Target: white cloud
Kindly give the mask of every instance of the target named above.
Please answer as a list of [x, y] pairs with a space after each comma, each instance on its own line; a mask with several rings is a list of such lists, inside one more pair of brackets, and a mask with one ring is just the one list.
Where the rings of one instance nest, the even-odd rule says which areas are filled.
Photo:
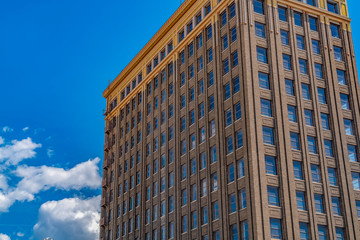
[[81, 240], [98, 240], [99, 236], [100, 203], [100, 196], [84, 200], [77, 198], [70, 198], [57, 201], [50, 201], [43, 204], [40, 208], [38, 221], [33, 229], [35, 238], [42, 239], [49, 237], [56, 239]]
[[24, 131], [25, 133], [25, 131], [29, 130], [29, 127], [25, 127], [21, 130]]
[[11, 240], [9, 236], [4, 234], [1, 234], [0, 232], [0, 240]]
[[99, 169], [98, 164], [100, 160], [99, 157], [79, 164], [68, 170], [62, 168], [58, 168], [45, 166], [37, 167], [19, 166], [14, 172], [14, 174], [22, 179], [18, 184], [16, 188], [11, 188], [4, 192], [0, 192], [0, 212], [5, 212], [16, 201], [32, 201], [39, 192], [53, 188], [67, 191], [72, 189], [79, 190], [85, 188], [96, 189], [100, 187], [101, 183], [101, 178], [99, 174]]
[[37, 144], [33, 142], [31, 138], [27, 138], [20, 141], [16, 140], [11, 141], [11, 144], [0, 147], [0, 162], [5, 162], [6, 165], [16, 165], [20, 162], [25, 159], [33, 158], [36, 154], [35, 149], [41, 147], [41, 144]]
[[47, 155], [50, 159], [54, 154], [54, 150], [50, 148], [48, 148], [47, 151]]
[[24, 233], [20, 232], [18, 232], [17, 235], [19, 237], [24, 237], [26, 235]]
[[5, 132], [12, 132], [13, 130], [13, 129], [7, 126], [6, 126], [2, 128], [2, 131]]
[[7, 180], [5, 176], [0, 174], [0, 190], [7, 190], [8, 188]]
[[3, 139], [0, 135], [0, 145], [4, 144], [5, 141], [4, 138]]

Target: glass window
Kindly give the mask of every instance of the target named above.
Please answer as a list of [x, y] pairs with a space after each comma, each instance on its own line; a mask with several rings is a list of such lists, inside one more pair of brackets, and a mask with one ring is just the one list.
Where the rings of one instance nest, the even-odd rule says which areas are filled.
[[303, 74], [308, 74], [307, 63], [308, 62], [304, 59], [299, 59], [299, 65], [300, 73]]
[[312, 49], [314, 54], [320, 54], [320, 42], [318, 40], [314, 40], [313, 38], [312, 43]]
[[313, 154], [317, 154], [317, 150], [316, 139], [317, 138], [310, 136], [307, 137], [309, 152]]
[[221, 23], [221, 25], [222, 27], [226, 25], [227, 21], [227, 15], [226, 11], [224, 12], [220, 15]]
[[314, 17], [309, 16], [311, 17], [309, 17], [309, 21], [310, 29], [313, 31], [318, 31], [318, 19]]
[[271, 239], [282, 239], [282, 233], [281, 224], [281, 220], [279, 219], [275, 219], [271, 218], [270, 221], [270, 229]]
[[234, 17], [235, 17], [236, 13], [235, 6], [235, 4], [231, 4], [233, 5], [230, 5], [229, 10], [230, 14], [229, 12], [230, 18], [230, 19]]
[[326, 226], [322, 225], [318, 225], [319, 239], [320, 240], [327, 240], [327, 231]]
[[223, 73], [224, 75], [228, 73], [229, 71], [229, 60], [227, 57], [223, 62]]
[[300, 240], [309, 240], [309, 234], [308, 225], [309, 224], [305, 223], [300, 222], [299, 227], [300, 225]]
[[238, 55], [237, 51], [233, 52], [231, 55], [232, 66], [234, 69], [234, 67], [238, 66]]
[[360, 190], [360, 173], [352, 172], [352, 174], [353, 186], [354, 190]]
[[343, 61], [342, 50], [340, 47], [335, 46], [333, 47], [335, 60], [339, 61]]
[[297, 201], [298, 210], [301, 210], [306, 211], [305, 193], [301, 191], [296, 191], [296, 195]]
[[356, 201], [356, 206], [358, 219], [360, 219], [360, 201]]
[[240, 130], [236, 132], [236, 147], [237, 149], [243, 147], [243, 137], [242, 130]]
[[315, 204], [316, 212], [319, 213], [324, 213], [323, 199], [322, 195], [316, 194], [314, 196]]
[[298, 35], [296, 35], [297, 44], [297, 48], [301, 50], [305, 50], [304, 36]]
[[241, 158], [241, 159], [237, 161], [237, 172], [238, 176], [236, 177], [241, 178], [245, 176], [245, 171], [244, 158]]
[[261, 100], [261, 113], [264, 117], [265, 116], [271, 117], [272, 115], [272, 111], [271, 102], [270, 100], [262, 99]]
[[330, 1], [328, 0], [327, 3], [328, 11], [338, 14], [339, 14], [339, 8], [337, 3], [336, 2]]
[[253, 0], [253, 4], [254, 10], [255, 13], [264, 14], [264, 5], [263, 0]]
[[258, 47], [257, 48], [257, 59], [259, 62], [267, 64], [268, 63], [267, 54], [267, 50], [266, 48]]
[[305, 115], [305, 122], [307, 126], [314, 126], [313, 121], [313, 114], [312, 110], [305, 109], [304, 111]]
[[239, 101], [237, 104], [236, 102], [235, 109], [235, 120], [237, 120], [241, 119], [242, 115], [241, 107], [241, 103]]
[[278, 7], [279, 17], [280, 21], [284, 21], [287, 22], [287, 9], [283, 7], [278, 6], [280, 7]]
[[279, 196], [279, 192], [277, 187], [272, 187], [268, 186], [267, 191], [268, 189], [268, 204], [274, 206], [280, 206]]
[[291, 132], [290, 135], [291, 141], [291, 145], [293, 150], [300, 150], [299, 135], [298, 133]]
[[231, 125], [232, 123], [232, 116], [231, 109], [228, 109], [225, 113], [225, 119], [226, 127]]
[[341, 103], [342, 109], [350, 110], [349, 96], [345, 94], [340, 94]]
[[328, 168], [329, 184], [333, 186], [337, 186], [337, 183], [336, 172], [335, 168]]
[[344, 85], [348, 84], [347, 83], [346, 78], [345, 71], [337, 69], [337, 75], [338, 83]]
[[264, 73], [260, 72], [258, 73], [259, 83], [260, 88], [266, 89], [270, 89], [269, 74]]
[[333, 151], [333, 147], [332, 142], [331, 140], [324, 140], [325, 150], [326, 157], [334, 157]]
[[285, 79], [286, 91], [287, 95], [294, 96], [294, 82], [293, 80]]
[[294, 12], [294, 19], [295, 25], [301, 27], [303, 26], [302, 17], [302, 13], [296, 12]]
[[321, 181], [320, 168], [318, 165], [311, 164], [311, 169], [312, 181], [318, 183], [322, 182]]
[[240, 209], [243, 209], [247, 207], [246, 193], [246, 189], [244, 188], [240, 190], [239, 203]]
[[264, 144], [276, 145], [275, 144], [273, 128], [269, 127], [267, 127], [263, 126], [263, 140]]
[[344, 237], [344, 232], [343, 228], [336, 227], [336, 240], [342, 240], [346, 239]]
[[235, 173], [234, 164], [231, 164], [227, 166], [228, 179], [228, 183], [230, 183], [234, 181], [235, 179]]
[[228, 38], [227, 34], [223, 36], [222, 39], [222, 44], [223, 50], [227, 49], [228, 47]]
[[296, 107], [294, 106], [288, 105], [288, 117], [290, 122], [297, 122], [296, 109]]
[[233, 27], [231, 30], [231, 42], [235, 42], [235, 41], [237, 38], [237, 31], [236, 27]]
[[265, 38], [265, 25], [257, 22], [255, 22], [255, 32], [256, 36], [261, 38]]
[[208, 59], [207, 57], [207, 59], [208, 63], [212, 61], [213, 59], [213, 52], [212, 48], [209, 48], [207, 54]]
[[234, 149], [233, 144], [233, 138], [234, 137], [230, 136], [226, 138], [226, 154], [229, 154], [233, 152], [233, 147]]
[[293, 161], [294, 173], [294, 175], [295, 179], [299, 180], [303, 180], [302, 165], [302, 163], [298, 161]]
[[284, 45], [288, 46], [289, 44], [289, 35], [288, 31], [282, 30], [281, 31], [281, 43]]
[[354, 135], [353, 127], [352, 122], [352, 120], [348, 119], [344, 119], [344, 123], [345, 131], [346, 135]]
[[266, 173], [272, 175], [277, 175], [277, 169], [276, 162], [276, 158], [272, 156], [269, 156], [265, 155], [265, 161], [266, 169]]
[[236, 197], [235, 193], [231, 194], [229, 196], [229, 212], [230, 214], [236, 212], [237, 209], [236, 204]]
[[328, 103], [327, 102], [326, 98], [325, 89], [323, 88], [318, 88], [318, 93], [319, 103], [324, 104]]
[[329, 118], [328, 114], [322, 113], [321, 114], [321, 119], [322, 125], [322, 129], [327, 130], [331, 129], [330, 128], [329, 122]]
[[323, 79], [323, 69], [322, 64], [315, 63], [315, 72], [316, 78]]
[[330, 26], [331, 33], [332, 37], [336, 38], [340, 38], [339, 27], [339, 25], [331, 23]]
[[287, 70], [292, 70], [291, 60], [291, 56], [286, 54], [283, 54], [283, 61], [284, 69]]
[[209, 207], [205, 206], [201, 208], [201, 224], [207, 224], [208, 222], [208, 208]]
[[352, 145], [348, 145], [348, 153], [349, 161], [352, 162], [357, 162], [357, 151], [356, 146]]
[[218, 201], [216, 201], [212, 203], [212, 220], [216, 220], [219, 219], [219, 206]]

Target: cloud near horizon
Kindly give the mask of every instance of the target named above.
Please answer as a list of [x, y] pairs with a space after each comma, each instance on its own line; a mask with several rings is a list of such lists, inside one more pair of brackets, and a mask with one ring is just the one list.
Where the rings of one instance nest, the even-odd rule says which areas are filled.
[[36, 239], [43, 239], [47, 238], [56, 239], [79, 240], [81, 239], [88, 240], [98, 240], [99, 236], [100, 205], [101, 196], [96, 196], [85, 200], [77, 198], [68, 198], [58, 201], [50, 201], [43, 204], [40, 208], [38, 221], [33, 229]]
[[[35, 149], [39, 148], [43, 145], [35, 143], [34, 143], [30, 137], [27, 138], [20, 141], [18, 140], [12, 140], [10, 144], [5, 144], [4, 146], [0, 147], [0, 163], [4, 162], [6, 166], [15, 165], [19, 164], [21, 161], [35, 157], [36, 154]], [[1, 136], [0, 139], [0, 145], [4, 144], [4, 140]]]

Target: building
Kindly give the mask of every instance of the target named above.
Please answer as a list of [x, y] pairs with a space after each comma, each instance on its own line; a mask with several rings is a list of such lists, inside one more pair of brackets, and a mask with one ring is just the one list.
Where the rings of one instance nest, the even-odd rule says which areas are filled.
[[360, 239], [360, 160], [359, 155], [360, 91], [346, 0], [304, 0], [186, 0], [104, 92], [107, 102], [103, 189], [100, 240], [117, 239], [257, 239], [316, 239], [321, 240]]

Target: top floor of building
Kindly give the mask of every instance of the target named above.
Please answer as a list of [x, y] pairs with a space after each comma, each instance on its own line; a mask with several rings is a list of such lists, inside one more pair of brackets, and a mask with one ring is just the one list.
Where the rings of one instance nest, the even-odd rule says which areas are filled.
[[173, 62], [177, 59], [179, 52], [185, 47], [187, 43], [186, 39], [191, 39], [196, 37], [198, 33], [208, 26], [209, 24], [213, 24], [224, 17], [224, 9], [228, 9], [227, 14], [230, 15], [235, 14], [235, 4], [237, 1], [241, 9], [252, 9], [256, 12], [264, 11], [265, 6], [284, 7], [294, 9], [314, 15], [320, 18], [322, 22], [335, 21], [343, 25], [343, 28], [350, 30], [350, 22], [346, 0], [186, 0], [151, 39], [125, 68], [104, 91], [103, 95], [107, 100], [106, 116], [110, 118], [115, 114], [115, 109], [119, 109], [137, 94], [147, 82], [151, 80], [154, 76], [162, 71], [168, 65], [173, 66]]

